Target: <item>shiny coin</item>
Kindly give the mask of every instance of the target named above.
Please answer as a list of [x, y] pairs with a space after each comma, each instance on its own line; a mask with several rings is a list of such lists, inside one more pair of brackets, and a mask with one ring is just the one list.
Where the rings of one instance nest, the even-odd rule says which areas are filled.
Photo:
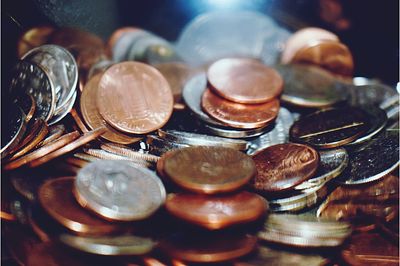
[[30, 167], [36, 167], [52, 160], [70, 152], [94, 140], [104, 133], [105, 132], [105, 128], [99, 128], [82, 135], [82, 136], [59, 149], [31, 162], [29, 164]]
[[254, 163], [250, 157], [236, 150], [222, 147], [215, 147], [199, 146], [197, 147], [190, 147], [176, 150], [165, 159], [164, 166], [164, 172], [176, 183], [186, 189], [200, 193], [211, 194], [236, 190], [244, 185], [255, 175], [256, 171]]
[[102, 235], [123, 230], [122, 225], [114, 224], [98, 217], [81, 207], [73, 196], [74, 177], [62, 177], [60, 178], [52, 179], [45, 182], [39, 189], [39, 200], [42, 206], [51, 217], [64, 226], [73, 231], [79, 233], [93, 235]]
[[56, 107], [56, 94], [53, 83], [48, 74], [42, 67], [36, 64], [25, 61], [19, 61], [14, 70], [10, 88], [11, 93], [18, 95], [22, 93], [25, 93], [33, 96], [36, 103], [36, 109], [35, 117], [48, 121], [52, 116]]
[[16, 103], [23, 111], [26, 116], [25, 119], [27, 123], [31, 120], [35, 113], [36, 109], [36, 104], [35, 100], [32, 95], [24, 93], [17, 96]]
[[133, 27], [123, 27], [114, 31], [109, 38], [107, 42], [107, 50], [110, 56], [112, 56], [114, 51], [114, 48], [117, 43], [120, 39], [121, 37], [125, 35], [125, 33], [138, 31], [140, 29]]
[[25, 133], [26, 127], [26, 122], [25, 115], [22, 110], [14, 104], [7, 107], [7, 111], [4, 116], [1, 120], [1, 126], [2, 130], [1, 137], [1, 148], [0, 153], [2, 158], [6, 157], [19, 143], [22, 139]]
[[75, 101], [77, 97], [77, 92], [75, 91], [71, 98], [68, 100], [66, 104], [57, 110], [56, 111], [53, 116], [48, 122], [49, 125], [51, 125], [55, 124], [63, 119], [72, 109], [74, 105]]
[[229, 101], [215, 94], [209, 89], [207, 89], [202, 96], [202, 107], [207, 114], [226, 125], [237, 128], [253, 129], [254, 128], [263, 127], [270, 123], [277, 117], [279, 109], [279, 99], [274, 99], [268, 102], [260, 104], [242, 104]]
[[232, 129], [218, 127], [205, 124], [203, 126], [205, 131], [217, 136], [228, 138], [238, 139], [245, 138], [253, 138], [261, 135], [265, 133], [266, 130], [267, 132], [269, 128], [268, 124], [267, 126], [253, 129], [236, 129], [230, 128]]
[[307, 180], [314, 175], [318, 167], [319, 161], [319, 155], [314, 149], [306, 145], [289, 143], [272, 146], [261, 151], [252, 157], [255, 163], [257, 170], [257, 174], [252, 183], [252, 185], [256, 190], [266, 192], [281, 192], [292, 188]]
[[150, 162], [156, 162], [158, 161], [160, 157], [134, 150], [128, 147], [125, 147], [116, 145], [109, 143], [105, 144], [101, 144], [101, 149], [102, 149], [111, 153], [112, 153], [130, 158], [136, 160], [142, 160]]
[[92, 149], [88, 148], [90, 149], [84, 149], [85, 153], [86, 153], [97, 158], [105, 160], [117, 160], [128, 161], [135, 165], [147, 168], [149, 168], [153, 165], [147, 161], [142, 159], [134, 159], [127, 157], [108, 152], [102, 149]]
[[224, 98], [239, 103], [246, 103], [251, 104], [264, 103], [270, 101], [278, 96], [282, 92], [283, 80], [277, 71], [255, 60], [239, 58], [226, 58], [214, 62], [209, 68], [207, 74], [208, 81], [211, 85], [210, 87], [215, 92]]
[[351, 142], [356, 139], [368, 129], [368, 116], [361, 109], [354, 107], [343, 107], [341, 108], [335, 108], [318, 111], [309, 115], [302, 117], [292, 125], [289, 132], [290, 138], [294, 141], [305, 143], [320, 148], [334, 148]]
[[313, 177], [295, 187], [296, 190], [306, 189], [311, 187], [318, 186], [331, 180], [340, 175], [344, 170], [348, 164], [349, 160], [349, 157], [345, 149], [341, 148], [336, 149], [319, 151], [320, 160], [317, 171]]
[[17, 48], [18, 57], [20, 58], [30, 50], [37, 47], [47, 43], [50, 35], [54, 32], [54, 28], [50, 26], [37, 26], [39, 27], [34, 27], [28, 30], [22, 34], [18, 41]]
[[99, 83], [102, 76], [102, 74], [97, 74], [91, 78], [85, 86], [81, 95], [80, 102], [80, 107], [83, 118], [88, 126], [88, 127], [92, 129], [105, 126], [107, 130], [101, 137], [105, 139], [116, 143], [125, 144], [130, 144], [139, 141], [141, 138], [130, 136], [118, 131], [106, 123], [101, 116], [97, 108], [96, 102]]
[[61, 242], [73, 248], [89, 253], [101, 255], [128, 255], [142, 255], [148, 253], [152, 250], [156, 243], [151, 240], [152, 239], [137, 236], [129, 235], [114, 236], [100, 237], [83, 237], [66, 234], [63, 234], [59, 236]]
[[399, 96], [395, 89], [390, 87], [383, 84], [371, 84], [373, 85], [353, 86], [348, 86], [349, 96], [350, 94], [349, 103], [354, 106], [367, 105], [379, 105], [383, 103], [387, 99], [394, 96]]
[[340, 183], [350, 185], [368, 183], [380, 179], [395, 169], [399, 164], [399, 132], [391, 132], [387, 131], [368, 142], [363, 146], [355, 150], [349, 150], [349, 165], [340, 176], [335, 179]]
[[137, 28], [129, 27], [127, 27], [125, 31], [124, 29], [122, 33], [120, 36], [116, 41], [112, 48], [112, 57], [113, 61], [118, 62], [127, 61], [128, 56], [131, 48], [135, 42], [139, 40], [148, 34], [145, 30]]
[[49, 127], [49, 131], [47, 136], [43, 141], [39, 143], [38, 147], [40, 147], [46, 145], [62, 136], [65, 130], [65, 126], [61, 124], [57, 124], [59, 125], [54, 125]]
[[166, 210], [173, 215], [189, 222], [211, 230], [221, 229], [232, 225], [246, 223], [257, 220], [259, 218], [268, 210], [268, 204], [264, 198], [256, 194], [243, 191], [235, 194], [206, 196], [198, 194], [169, 194], [166, 203]]
[[114, 220], [129, 221], [145, 219], [151, 215], [164, 203], [166, 195], [165, 189], [161, 181], [154, 173], [147, 169], [122, 161], [104, 160], [91, 163], [84, 167], [78, 174], [75, 184], [75, 194], [80, 204], [107, 218]]
[[171, 257], [177, 259], [190, 262], [198, 262], [202, 263], [209, 262], [219, 262], [228, 261], [245, 255], [251, 252], [256, 246], [257, 242], [257, 238], [250, 235], [219, 233], [194, 233], [188, 234], [181, 233], [172, 235], [160, 243], [160, 248]]
[[88, 128], [85, 125], [80, 116], [75, 108], [72, 108], [70, 112], [70, 114], [75, 123], [75, 125], [78, 127], [73, 126], [74, 129], [78, 129], [80, 132], [85, 133], [89, 132]]
[[339, 102], [346, 100], [347, 93], [347, 88], [339, 84], [335, 78], [328, 72], [315, 66], [307, 65], [294, 64], [292, 65], [279, 65], [275, 67], [285, 81], [283, 93], [281, 99], [290, 104], [301, 107], [305, 107], [318, 108], [330, 106]]
[[143, 134], [148, 133], [161, 127], [166, 123], [172, 114], [173, 106], [173, 97], [168, 83], [159, 71], [150, 66], [136, 62], [124, 62], [112, 66], [102, 76], [97, 94], [97, 106], [102, 117], [110, 124], [116, 128], [127, 133]]

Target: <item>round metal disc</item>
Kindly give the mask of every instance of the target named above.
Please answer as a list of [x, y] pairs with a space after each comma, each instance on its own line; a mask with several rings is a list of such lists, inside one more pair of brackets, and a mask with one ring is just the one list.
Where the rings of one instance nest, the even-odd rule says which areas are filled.
[[26, 122], [25, 115], [21, 108], [12, 103], [8, 108], [6, 113], [3, 113], [3, 116], [1, 120], [1, 126], [2, 130], [1, 135], [1, 149], [0, 151], [1, 155], [1, 159], [8, 155], [10, 151], [11, 151], [19, 144], [23, 137], [25, 133], [26, 129]]

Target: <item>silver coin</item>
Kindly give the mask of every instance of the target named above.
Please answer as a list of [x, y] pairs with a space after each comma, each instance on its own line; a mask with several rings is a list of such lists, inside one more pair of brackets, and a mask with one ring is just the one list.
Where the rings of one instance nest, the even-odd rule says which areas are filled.
[[73, 248], [89, 253], [101, 255], [117, 255], [121, 256], [136, 255], [143, 255], [150, 252], [156, 244], [152, 239], [148, 238], [130, 235], [113, 236], [99, 237], [86, 237], [76, 236], [68, 234], [61, 234], [59, 238], [61, 242]]
[[2, 114], [1, 124], [2, 128], [1, 137], [1, 149], [0, 151], [2, 159], [8, 155], [20, 142], [24, 136], [26, 129], [26, 124], [25, 115], [21, 108], [14, 104], [10, 104], [12, 105], [7, 109], [7, 113]]
[[137, 30], [125, 32], [117, 41], [114, 46], [112, 50], [113, 55], [113, 61], [118, 62], [120, 62], [125, 61], [128, 56], [128, 54], [133, 43], [139, 39], [143, 36], [148, 35], [145, 31], [138, 29]]
[[171, 150], [189, 147], [189, 145], [185, 144], [180, 144], [160, 138], [160, 137], [152, 135], [147, 135], [146, 142], [149, 147], [149, 149], [150, 153], [156, 155], [160, 156], [165, 153]]
[[103, 73], [104, 72], [111, 66], [116, 62], [109, 60], [103, 60], [93, 64], [88, 73], [87, 80], [89, 80], [94, 76], [99, 73]]
[[157, 44], [155, 45], [150, 45], [146, 50], [144, 57], [146, 62], [153, 65], [155, 64], [171, 62], [183, 62], [183, 60], [179, 55], [175, 49], [171, 44], [166, 45], [164, 44]]
[[264, 47], [265, 40], [275, 33], [277, 26], [272, 19], [263, 14], [251, 11], [216, 11], [200, 15], [191, 21], [183, 30], [176, 44], [176, 49], [186, 62], [192, 65], [198, 66], [224, 57], [237, 56], [243, 56], [256, 58], [259, 57]]
[[365, 77], [353, 77], [353, 85], [358, 86], [369, 85], [373, 85], [380, 84], [379, 80], [367, 78]]
[[356, 106], [365, 105], [379, 105], [389, 98], [393, 96], [399, 96], [395, 89], [390, 87], [383, 84], [375, 84], [373, 85], [354, 86], [348, 85], [346, 86], [348, 90], [349, 94], [349, 104]]
[[76, 90], [78, 79], [78, 69], [77, 64], [72, 54], [62, 47], [55, 45], [43, 45], [29, 51], [29, 52], [22, 57], [23, 60], [33, 62], [41, 66], [48, 74], [53, 83], [56, 96], [56, 111], [63, 108], [63, 107], [68, 101]]
[[259, 136], [266, 132], [270, 127], [271, 129], [271, 125], [264, 127], [253, 129], [243, 129], [245, 130], [238, 129], [222, 128], [209, 125], [205, 124], [203, 124], [204, 130], [214, 135], [227, 138], [251, 138]]
[[48, 74], [44, 69], [37, 64], [25, 61], [19, 61], [14, 69], [13, 76], [11, 81], [10, 90], [13, 95], [17, 95], [22, 93], [26, 93], [33, 96], [36, 102], [36, 106], [35, 117], [40, 118], [47, 121], [52, 117], [55, 110], [56, 104], [56, 96], [53, 83]]
[[291, 35], [292, 33], [286, 29], [281, 27], [276, 27], [276, 32], [275, 30], [274, 34], [266, 35], [263, 41], [263, 45], [262, 50], [260, 56], [260, 60], [267, 65], [273, 65], [279, 62], [279, 58], [281, 54], [284, 49], [286, 42]]
[[171, 52], [173, 49], [169, 43], [165, 40], [149, 32], [146, 32], [147, 34], [141, 36], [141, 38], [137, 40], [133, 43], [129, 49], [129, 51], [127, 56], [127, 60], [134, 61], [132, 60], [141, 61], [147, 61], [146, 58], [146, 53], [150, 47], [159, 45], [168, 48]]
[[[134, 164], [138, 166], [149, 168], [151, 165], [151, 163], [145, 160], [141, 159], [133, 159], [126, 156], [124, 156], [116, 154], [100, 149], [85, 148], [84, 151], [87, 154], [96, 158], [106, 160], [120, 160], [132, 162]], [[78, 156], [74, 156], [78, 158], [79, 158]], [[89, 158], [88, 156], [86, 160]]]
[[110, 219], [124, 221], [142, 220], [153, 214], [165, 202], [166, 196], [166, 192], [162, 183], [155, 173], [145, 168], [135, 166], [131, 163], [123, 161], [109, 160], [99, 160], [88, 164], [80, 170], [75, 181], [75, 194], [79, 203], [99, 214]]
[[244, 151], [248, 148], [249, 144], [246, 140], [236, 140], [207, 135], [188, 132], [172, 130], [168, 130], [164, 131], [159, 129], [157, 134], [162, 138], [174, 142], [181, 144], [185, 144], [193, 146], [218, 146], [231, 148]]
[[48, 121], [48, 125], [52, 125], [60, 121], [70, 112], [73, 107], [74, 104], [77, 97], [77, 91], [75, 91], [71, 98], [71, 99], [68, 100], [65, 105], [61, 108], [56, 111], [58, 112], [54, 114], [52, 118]]

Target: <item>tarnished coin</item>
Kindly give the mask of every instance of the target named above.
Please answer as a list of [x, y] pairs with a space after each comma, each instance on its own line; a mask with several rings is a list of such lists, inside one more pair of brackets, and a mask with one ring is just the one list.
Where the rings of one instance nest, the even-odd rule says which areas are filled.
[[168, 120], [172, 113], [173, 107], [173, 97], [168, 83], [159, 71], [148, 65], [136, 62], [125, 62], [111, 66], [102, 76], [97, 94], [97, 106], [102, 117], [110, 124], [116, 128], [127, 133], [144, 134], [162, 127]]
[[23, 33], [22, 35], [19, 39], [17, 45], [17, 53], [19, 58], [20, 58], [30, 50], [37, 47], [47, 43], [50, 35], [54, 32], [54, 28], [50, 26], [38, 26], [30, 29]]
[[73, 248], [89, 253], [101, 255], [116, 255], [121, 256], [138, 255], [142, 255], [148, 253], [152, 250], [156, 243], [149, 238], [142, 237], [130, 235], [111, 236], [103, 237], [88, 237], [76, 236], [68, 234], [62, 234], [59, 238], [61, 242]]
[[125, 144], [130, 144], [138, 141], [142, 138], [127, 135], [115, 129], [106, 123], [101, 116], [98, 111], [96, 103], [97, 99], [97, 94], [99, 87], [99, 83], [102, 76], [102, 72], [92, 77], [85, 86], [81, 95], [80, 100], [80, 107], [83, 118], [90, 129], [94, 129], [100, 127], [106, 127], [107, 130], [101, 137], [105, 139], [116, 143]]
[[267, 201], [259, 195], [245, 191], [234, 194], [222, 195], [214, 195], [186, 194], [182, 193], [176, 194], [169, 194], [166, 203], [166, 208], [168, 212], [177, 217], [205, 228], [212, 230], [224, 228], [236, 224], [248, 223], [256, 220], [266, 213], [268, 206]]
[[277, 97], [282, 92], [283, 80], [277, 71], [253, 59], [235, 58], [225, 58], [214, 62], [209, 68], [207, 74], [208, 81], [211, 85], [210, 88], [215, 92], [224, 98], [239, 103], [256, 104], [268, 102]]
[[299, 30], [294, 33], [289, 38], [285, 44], [285, 47], [281, 55], [281, 61], [283, 64], [287, 64], [291, 62], [296, 53], [309, 43], [310, 41], [323, 40], [329, 40], [339, 42], [339, 39], [337, 35], [331, 32], [321, 28], [312, 27], [308, 27]]
[[30, 62], [24, 61], [19, 61], [14, 70], [10, 88], [11, 94], [18, 95], [22, 93], [25, 93], [33, 96], [36, 103], [36, 107], [35, 117], [40, 118], [47, 121], [51, 118], [55, 110], [56, 106], [56, 92], [54, 88], [54, 85], [47, 72], [40, 66], [36, 64]]
[[50, 126], [48, 130], [49, 130], [48, 134], [44, 140], [38, 144], [38, 148], [39, 147], [46, 145], [62, 136], [65, 130], [65, 126], [61, 124], [56, 125]]
[[362, 110], [355, 107], [343, 107], [341, 108], [336, 108], [321, 110], [306, 116], [302, 117], [293, 124], [289, 131], [290, 137], [293, 141], [305, 143], [318, 148], [332, 148], [344, 145], [353, 141], [356, 139], [368, 129], [368, 115]]
[[342, 85], [328, 72], [318, 67], [310, 65], [293, 64], [289, 65], [277, 65], [275, 67], [285, 81], [283, 93], [281, 99], [290, 104], [301, 107], [320, 108], [330, 106], [342, 101], [346, 100], [348, 92], [346, 87]]
[[102, 235], [120, 231], [124, 231], [121, 225], [110, 222], [100, 218], [81, 207], [73, 196], [73, 192], [75, 177], [62, 177], [60, 178], [52, 179], [45, 182], [39, 189], [39, 200], [42, 206], [51, 217], [70, 230], [78, 233], [92, 235]]
[[260, 104], [242, 104], [229, 101], [215, 94], [209, 89], [207, 89], [202, 96], [202, 107], [210, 116], [223, 123], [232, 127], [249, 129], [261, 127], [265, 126], [273, 121], [277, 117], [279, 110], [279, 99], [273, 99], [268, 102]]
[[319, 153], [310, 147], [305, 145], [292, 143], [285, 143], [272, 146], [263, 150], [252, 156], [257, 169], [257, 176], [251, 181], [252, 185], [256, 190], [266, 192], [279, 192], [291, 189], [313, 176], [317, 170], [319, 162]]
[[165, 159], [164, 164], [164, 172], [176, 183], [186, 189], [200, 193], [211, 194], [236, 190], [246, 184], [256, 173], [256, 169], [254, 163], [250, 157], [236, 150], [222, 147], [216, 147], [198, 146], [196, 147], [190, 147], [176, 150]]
[[113, 220], [129, 221], [145, 219], [154, 213], [165, 202], [166, 192], [164, 186], [158, 177], [152, 172], [146, 168], [138, 167], [128, 162], [111, 160], [102, 160], [87, 164], [78, 174], [75, 184], [75, 195], [82, 206], [90, 209], [100, 215]]
[[174, 234], [165, 239], [160, 242], [160, 248], [170, 257], [184, 261], [201, 263], [220, 262], [228, 261], [245, 255], [251, 252], [256, 246], [257, 242], [257, 238], [251, 235], [235, 234], [213, 232], [213, 233], [202, 232], [200, 233], [180, 233]]
[[17, 106], [14, 103], [7, 107], [7, 112], [3, 116], [1, 120], [1, 126], [2, 130], [1, 135], [1, 148], [0, 152], [1, 154], [1, 158], [5, 157], [19, 144], [23, 137], [25, 133], [26, 129], [26, 122], [25, 115], [22, 110]]
[[305, 63], [314, 64], [326, 69], [336, 74], [346, 76], [350, 76], [353, 74], [354, 66], [353, 58], [351, 53], [348, 47], [342, 43], [336, 41], [326, 40], [319, 40], [311, 42], [306, 46], [299, 50], [295, 55], [292, 60], [293, 63]]
[[26, 116], [25, 119], [27, 123], [32, 119], [35, 113], [36, 109], [36, 104], [35, 100], [31, 94], [28, 94], [24, 93], [17, 96], [16, 103], [23, 111]]
[[368, 183], [379, 179], [391, 172], [399, 165], [399, 132], [390, 131], [386, 131], [366, 143], [365, 145], [354, 150], [348, 150], [349, 156], [349, 164], [340, 176], [335, 179], [339, 183], [348, 185]]

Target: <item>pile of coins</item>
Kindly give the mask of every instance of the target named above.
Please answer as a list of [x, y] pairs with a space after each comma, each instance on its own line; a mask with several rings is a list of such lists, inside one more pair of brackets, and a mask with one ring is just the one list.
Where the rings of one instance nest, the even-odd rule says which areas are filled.
[[[398, 247], [399, 95], [393, 88], [365, 78], [352, 80], [353, 60], [350, 51], [335, 34], [319, 28], [307, 28], [291, 33], [263, 14], [244, 11], [202, 14], [187, 25], [175, 44], [144, 29], [129, 27], [117, 29], [106, 42], [94, 34], [77, 29], [43, 26], [30, 29], [20, 38], [17, 49], [21, 59], [16, 65], [11, 80], [7, 113], [3, 114], [1, 151], [3, 176], [1, 218], [3, 222], [2, 234], [7, 239], [4, 260], [9, 256], [21, 265], [45, 265], [48, 261], [70, 265], [189, 265], [199, 263], [229, 263], [233, 265], [314, 265], [339, 264], [360, 265], [399, 262]], [[374, 238], [382, 247], [374, 248]]]

